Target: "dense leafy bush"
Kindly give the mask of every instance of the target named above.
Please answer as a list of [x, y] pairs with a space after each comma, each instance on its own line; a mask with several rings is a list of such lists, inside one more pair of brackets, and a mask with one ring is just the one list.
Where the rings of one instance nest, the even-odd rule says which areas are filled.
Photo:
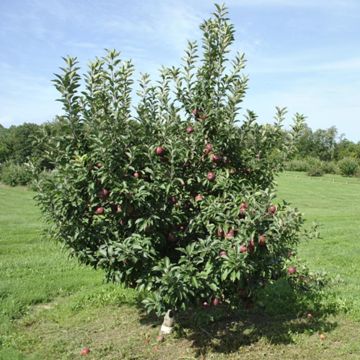
[[352, 158], [344, 158], [338, 162], [338, 166], [340, 171], [340, 174], [344, 176], [354, 176], [357, 174], [359, 167], [358, 161]]
[[339, 170], [337, 163], [334, 161], [323, 161], [321, 166], [324, 173], [329, 174], [336, 174], [340, 171]]
[[[132, 63], [120, 59], [117, 51], [108, 51], [106, 56], [91, 63], [88, 72], [82, 81], [76, 59], [68, 57], [61, 75], [54, 80], [64, 107], [63, 125], [67, 127], [67, 135], [53, 138], [53, 158], [56, 171], [49, 177], [38, 181], [37, 200], [53, 225], [53, 234], [68, 246], [81, 261], [94, 267], [105, 269], [110, 280], [143, 290], [148, 294], [144, 302], [147, 308], [160, 314], [167, 309], [184, 309], [195, 304], [224, 301], [233, 305], [252, 294], [253, 290], [267, 282], [287, 274], [286, 259], [304, 234], [300, 231], [303, 220], [300, 213], [284, 203], [275, 204], [274, 177], [293, 151], [293, 144], [304, 118], [296, 114], [293, 131], [285, 135], [282, 127], [285, 111], [278, 108], [275, 125], [259, 125], [253, 112], [248, 111], [243, 121], [237, 125], [238, 112], [247, 86], [247, 78], [242, 75], [244, 56], [238, 53], [231, 63], [226, 57], [234, 40], [234, 29], [226, 17], [226, 10], [218, 5], [213, 17], [203, 22], [202, 55], [196, 42], [189, 42], [181, 68], [162, 68], [159, 82], [152, 83], [147, 75], [142, 76], [135, 116], [131, 111]], [[84, 80], [85, 88], [80, 90], [80, 85]]]
[[315, 158], [308, 158], [307, 160], [309, 168], [308, 169], [307, 174], [310, 176], [324, 176], [323, 163], [322, 161]]
[[313, 165], [308, 169], [307, 175], [315, 177], [319, 177], [324, 175], [324, 171], [322, 167], [321, 166]]
[[51, 182], [53, 177], [56, 172], [56, 170], [47, 170], [39, 171], [39, 168], [36, 168], [33, 163], [30, 164], [30, 168], [32, 177], [32, 181], [28, 183], [29, 188], [34, 191], [37, 191], [39, 183]]
[[9, 161], [14, 163], [21, 164], [28, 162], [30, 158], [37, 154], [38, 154], [39, 150], [33, 143], [37, 136], [41, 127], [40, 125], [29, 123], [25, 123], [17, 126], [14, 125], [7, 129], [0, 126], [0, 163], [8, 162]]
[[291, 160], [286, 162], [285, 167], [286, 170], [289, 171], [293, 171], [306, 172], [309, 170], [310, 166], [309, 162], [305, 159], [293, 159]]
[[10, 162], [8, 162], [0, 166], [0, 179], [4, 184], [12, 186], [27, 185], [31, 182], [32, 178], [32, 174], [29, 168], [26, 164], [20, 165]]
[[312, 157], [301, 159], [296, 158], [286, 162], [285, 167], [286, 171], [292, 171], [307, 172], [309, 176], [321, 176], [324, 174], [335, 174], [339, 172], [338, 167], [336, 161], [322, 161], [316, 158]]

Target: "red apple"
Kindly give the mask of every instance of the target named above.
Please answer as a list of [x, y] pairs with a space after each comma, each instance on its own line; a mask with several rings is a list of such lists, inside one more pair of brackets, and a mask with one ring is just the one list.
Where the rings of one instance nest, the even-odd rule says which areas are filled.
[[265, 246], [266, 244], [266, 236], [263, 234], [259, 236], [258, 241], [259, 246]]
[[219, 257], [226, 257], [227, 255], [226, 251], [221, 251], [219, 255], [221, 256]]
[[95, 167], [99, 169], [103, 166], [101, 162], [97, 162], [95, 165]]
[[100, 191], [99, 189], [98, 196], [98, 197], [102, 199], [106, 199], [109, 196], [110, 192], [110, 191], [104, 188], [103, 187]]
[[255, 248], [255, 243], [253, 239], [251, 239], [248, 244], [247, 248], [250, 253], [253, 253]]
[[208, 172], [207, 177], [207, 179], [211, 182], [215, 181], [216, 177], [216, 174], [213, 172]]
[[203, 305], [204, 309], [205, 308], [209, 307], [209, 305], [207, 301], [204, 301], [202, 305]]
[[246, 209], [244, 208], [240, 208], [239, 211], [239, 216], [240, 218], [244, 218], [246, 214]]
[[198, 202], [202, 201], [204, 199], [203, 195], [199, 194], [198, 193], [195, 197], [195, 201]]
[[90, 353], [90, 349], [88, 347], [84, 347], [80, 352], [80, 353], [81, 356], [85, 356], [89, 354]]
[[242, 208], [240, 208], [239, 213], [239, 217], [240, 219], [244, 219], [246, 215], [246, 209]]
[[96, 215], [100, 215], [104, 214], [105, 210], [104, 207], [98, 207], [97, 209], [96, 207], [95, 213]]
[[239, 211], [239, 217], [243, 219], [244, 218], [245, 218], [247, 211], [248, 205], [246, 203], [242, 203], [240, 206]]
[[122, 209], [121, 205], [117, 204], [111, 204], [112, 211], [115, 213], [119, 213], [123, 210]]
[[198, 118], [200, 114], [200, 110], [195, 108], [195, 109], [192, 110], [192, 115], [196, 118]]
[[207, 143], [204, 149], [204, 154], [206, 154], [206, 155], [210, 153], [212, 151], [213, 147], [211, 143]]
[[212, 302], [212, 305], [215, 306], [219, 305], [220, 303], [220, 299], [218, 298], [214, 298]]
[[174, 205], [177, 204], [177, 200], [176, 196], [172, 196], [169, 198], [169, 202]]
[[240, 205], [240, 210], [243, 209], [245, 210], [248, 209], [248, 204], [246, 202], [242, 202]]
[[138, 178], [142, 177], [141, 176], [141, 174], [140, 173], [136, 171], [135, 173], [134, 171], [133, 177]]
[[222, 229], [218, 229], [217, 232], [217, 237], [222, 238], [224, 237], [224, 231]]
[[186, 131], [189, 135], [190, 134], [194, 132], [194, 128], [190, 126], [189, 125], [186, 129]]
[[234, 238], [235, 234], [235, 230], [233, 229], [229, 229], [225, 235], [226, 240], [227, 239], [231, 239]]
[[163, 156], [165, 153], [165, 148], [161, 146], [157, 146], [159, 147], [156, 147], [155, 151], [156, 155], [161, 156]]
[[214, 154], [211, 156], [211, 160], [213, 163], [217, 163], [221, 162], [222, 159], [221, 156]]
[[246, 253], [247, 251], [247, 246], [243, 245], [241, 245], [240, 248], [240, 253]]
[[296, 267], [292, 266], [290, 266], [287, 271], [289, 275], [292, 275], [296, 273], [297, 271]]
[[277, 211], [277, 207], [275, 205], [271, 205], [268, 209], [268, 213], [274, 215]]

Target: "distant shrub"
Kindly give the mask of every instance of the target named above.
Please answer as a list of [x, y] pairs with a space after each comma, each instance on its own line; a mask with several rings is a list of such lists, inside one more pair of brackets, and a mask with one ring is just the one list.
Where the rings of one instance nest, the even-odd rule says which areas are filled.
[[285, 169], [288, 171], [292, 171], [307, 172], [309, 169], [309, 163], [304, 159], [295, 159], [288, 161], [285, 166]]
[[306, 173], [310, 176], [322, 176], [324, 175], [323, 162], [317, 159], [311, 159], [311, 161], [309, 161], [309, 169]]
[[322, 162], [319, 158], [311, 157], [306, 157], [304, 160], [307, 162], [308, 166], [308, 170], [313, 167], [315, 166], [319, 166], [322, 167], [323, 161]]
[[335, 174], [339, 172], [338, 166], [336, 162], [332, 161], [323, 161], [322, 164], [322, 170], [327, 174]]
[[307, 173], [308, 176], [315, 176], [313, 177], [317, 176], [320, 177], [318, 176], [323, 176], [324, 174], [324, 170], [320, 167], [314, 166], [312, 167], [311, 167]]
[[12, 186], [24, 185], [28, 185], [32, 179], [32, 175], [30, 170], [25, 164], [21, 165], [16, 164], [11, 162], [9, 162], [2, 165], [0, 171], [0, 179], [4, 184]]
[[338, 162], [338, 166], [340, 171], [340, 174], [344, 176], [355, 176], [357, 173], [359, 169], [359, 165], [356, 159], [352, 158], [348, 157], [350, 158], [345, 158], [343, 159]]

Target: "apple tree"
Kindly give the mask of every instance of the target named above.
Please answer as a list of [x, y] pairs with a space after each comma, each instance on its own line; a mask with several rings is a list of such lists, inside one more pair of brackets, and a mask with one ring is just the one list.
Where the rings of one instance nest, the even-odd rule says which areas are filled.
[[54, 170], [51, 177], [42, 178], [38, 183], [37, 199], [51, 226], [53, 236], [61, 241], [80, 261], [93, 267], [105, 270], [108, 280], [125, 284], [145, 293], [144, 306], [160, 315], [168, 309], [184, 309], [204, 303], [239, 305], [242, 299], [250, 297], [256, 288], [287, 274], [288, 254], [294, 250], [303, 236], [301, 214], [284, 203], [276, 203], [275, 178], [294, 149], [294, 141], [303, 123], [303, 117], [296, 113], [291, 131], [284, 131], [285, 109], [277, 109], [274, 124], [257, 124], [255, 112], [248, 111], [240, 117], [240, 106], [247, 88], [248, 79], [243, 73], [246, 58], [239, 52], [229, 60], [231, 46], [234, 41], [234, 28], [228, 19], [226, 7], [217, 5], [214, 14], [201, 24], [202, 37], [200, 46], [195, 42], [189, 42], [180, 67], [161, 68], [158, 80], [154, 83], [146, 73], [140, 77], [135, 105], [132, 101], [134, 67], [130, 61], [124, 61], [116, 50], [109, 50], [103, 58], [96, 58], [89, 66], [87, 73], [82, 77], [76, 58], [67, 57], [61, 73], [53, 80], [65, 112], [61, 117], [62, 135], [53, 137], [47, 146], [48, 157], [53, 159]]

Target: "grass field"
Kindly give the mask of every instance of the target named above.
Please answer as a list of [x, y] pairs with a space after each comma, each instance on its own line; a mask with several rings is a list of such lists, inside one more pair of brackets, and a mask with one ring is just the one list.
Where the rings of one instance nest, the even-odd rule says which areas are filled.
[[[156, 320], [143, 316], [137, 306], [135, 293], [117, 286], [103, 283], [103, 274], [78, 265], [74, 259], [69, 259], [57, 244], [42, 239], [41, 232], [42, 227], [40, 213], [34, 205], [32, 192], [22, 188], [0, 187], [0, 359], [77, 359], [82, 347], [87, 345], [91, 350], [88, 359], [255, 359], [360, 359], [360, 241], [358, 237], [360, 230], [360, 180], [330, 176], [311, 178], [299, 173], [284, 173], [279, 178], [279, 199], [285, 199], [304, 212], [308, 222], [317, 221], [321, 226], [321, 238], [301, 245], [299, 251], [301, 258], [305, 259], [312, 270], [324, 270], [337, 280], [334, 290], [337, 296], [336, 305], [346, 311], [338, 311], [335, 315], [322, 316], [315, 314], [312, 320], [299, 316], [288, 315], [280, 310], [271, 317], [258, 308], [232, 317], [221, 315], [218, 321], [216, 312], [206, 325], [193, 326], [185, 321], [182, 333], [178, 332], [161, 343], [156, 342], [158, 327]], [[280, 292], [277, 296], [281, 301], [277, 303], [274, 295], [274, 305], [291, 302], [292, 298]], [[320, 340], [319, 333], [325, 334], [325, 340]]]

